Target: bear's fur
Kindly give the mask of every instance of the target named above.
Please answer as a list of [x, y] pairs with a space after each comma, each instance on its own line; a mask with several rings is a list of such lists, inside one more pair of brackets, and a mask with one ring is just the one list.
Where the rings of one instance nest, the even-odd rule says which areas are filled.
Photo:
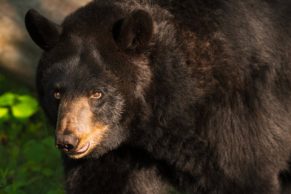
[[141, 150], [124, 146], [123, 146], [97, 159], [92, 158], [88, 159], [72, 160], [68, 158], [64, 157], [66, 184], [66, 193], [73, 194], [114, 194], [118, 193], [135, 194], [168, 194], [175, 189], [160, 175], [163, 174], [167, 176], [168, 170], [162, 163], [158, 163]]
[[[37, 75], [37, 86], [41, 103], [48, 116], [56, 126], [57, 140], [69, 130], [81, 142], [97, 139], [86, 155], [73, 154], [64, 149], [70, 158], [84, 158], [80, 160], [100, 160], [108, 154], [118, 158], [120, 148], [128, 146], [143, 151], [143, 157], [134, 162], [146, 170], [155, 171], [144, 179], [161, 181], [157, 191], [165, 192], [164, 185], [170, 183], [181, 191], [198, 194], [268, 194], [291, 193], [289, 166], [291, 146], [291, 25], [291, 3], [287, 0], [272, 1], [264, 0], [229, 1], [217, 0], [184, 0], [180, 1], [160, 0], [96, 0], [67, 17], [60, 27], [33, 11], [29, 12], [26, 17], [26, 26], [33, 40], [45, 51], [39, 63]], [[84, 124], [74, 109], [83, 110], [92, 118]], [[79, 178], [88, 175], [81, 170], [77, 169], [71, 184], [78, 183]], [[72, 118], [78, 119], [70, 130], [63, 126]], [[99, 100], [89, 92], [97, 89], [104, 96]], [[63, 97], [57, 102], [50, 96], [56, 90]], [[87, 126], [80, 136], [81, 125], [92, 126], [100, 126], [98, 132]], [[129, 157], [122, 157], [126, 161], [137, 154], [130, 149], [127, 153]], [[94, 163], [83, 164], [89, 168], [85, 172], [95, 169]], [[109, 156], [106, 164], [119, 166], [119, 162], [112, 162]], [[70, 173], [69, 157], [64, 164]], [[91, 173], [97, 180], [103, 175]], [[152, 166], [144, 165], [150, 157]], [[134, 171], [136, 164], [127, 169]], [[84, 187], [95, 187], [90, 183]], [[78, 169], [79, 162], [74, 160]]]

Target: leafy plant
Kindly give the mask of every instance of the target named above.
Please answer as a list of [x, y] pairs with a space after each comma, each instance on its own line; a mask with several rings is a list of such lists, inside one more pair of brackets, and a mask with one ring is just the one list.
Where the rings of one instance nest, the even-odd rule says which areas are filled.
[[40, 109], [37, 101], [30, 90], [24, 87], [20, 87], [4, 77], [0, 75], [0, 161], [0, 194], [7, 194], [63, 194], [63, 186], [62, 170], [59, 152], [54, 148], [54, 141], [48, 125], [43, 114]]

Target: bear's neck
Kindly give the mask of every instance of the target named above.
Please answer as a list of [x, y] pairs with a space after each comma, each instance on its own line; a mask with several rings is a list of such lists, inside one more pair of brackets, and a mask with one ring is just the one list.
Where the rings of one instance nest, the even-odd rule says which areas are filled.
[[[133, 129], [136, 136], [134, 138], [135, 143], [143, 147], [159, 159], [167, 161], [168, 164], [178, 167], [181, 171], [200, 173], [196, 168], [201, 164], [208, 166], [208, 159], [212, 153], [204, 137], [203, 131], [199, 131], [203, 126], [196, 127], [201, 124], [201, 120], [204, 116], [202, 111], [205, 98], [215, 87], [215, 82], [211, 75], [212, 70], [211, 63], [212, 49], [210, 49], [211, 40], [206, 37], [201, 41], [192, 33], [186, 29], [176, 30], [180, 28], [171, 23], [163, 22], [158, 27], [159, 32], [156, 36], [155, 44], [152, 49], [151, 63], [152, 77], [152, 82], [149, 91], [146, 92], [150, 94], [145, 100], [150, 106], [151, 114], [146, 123], [142, 118], [139, 124], [139, 129]], [[193, 162], [196, 158], [198, 162]], [[193, 152], [196, 148], [197, 152]]]

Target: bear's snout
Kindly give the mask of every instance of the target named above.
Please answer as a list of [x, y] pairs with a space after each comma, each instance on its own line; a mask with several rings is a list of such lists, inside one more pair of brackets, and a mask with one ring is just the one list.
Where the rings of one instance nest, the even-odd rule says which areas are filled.
[[56, 136], [56, 144], [57, 148], [65, 152], [71, 152], [75, 150], [78, 144], [79, 140], [74, 134], [70, 133], [71, 134], [61, 133], [57, 133]]
[[103, 140], [105, 135], [109, 128], [107, 125], [100, 121], [96, 121], [90, 107], [88, 102], [88, 98], [84, 97], [74, 99], [69, 102], [64, 100], [60, 103], [58, 112], [58, 116], [55, 134], [56, 134], [56, 147], [65, 153], [70, 157], [76, 159], [84, 157], [94, 150], [94, 148], [100, 144]]

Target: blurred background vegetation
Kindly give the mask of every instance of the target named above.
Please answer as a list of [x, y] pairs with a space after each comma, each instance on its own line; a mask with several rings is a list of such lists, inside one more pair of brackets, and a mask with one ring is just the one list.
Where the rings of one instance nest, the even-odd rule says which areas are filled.
[[10, 0], [0, 0], [0, 194], [59, 194], [63, 193], [63, 178], [62, 167], [59, 153], [54, 146], [53, 131], [48, 124], [35, 96], [34, 84], [35, 70], [41, 51], [33, 43], [25, 30], [24, 23], [24, 16], [28, 9], [33, 8], [37, 10], [57, 23], [60, 23], [66, 15], [88, 2], [90, 0], [32, 0], [28, 1]]
[[59, 153], [54, 146], [53, 131], [46, 122], [44, 115], [40, 109], [32, 91], [27, 88], [8, 79], [4, 76], [0, 74], [0, 154], [1, 158], [0, 163], [0, 194], [31, 194], [35, 193], [54, 194], [59, 194], [63, 193], [62, 185], [62, 173], [61, 162]]

